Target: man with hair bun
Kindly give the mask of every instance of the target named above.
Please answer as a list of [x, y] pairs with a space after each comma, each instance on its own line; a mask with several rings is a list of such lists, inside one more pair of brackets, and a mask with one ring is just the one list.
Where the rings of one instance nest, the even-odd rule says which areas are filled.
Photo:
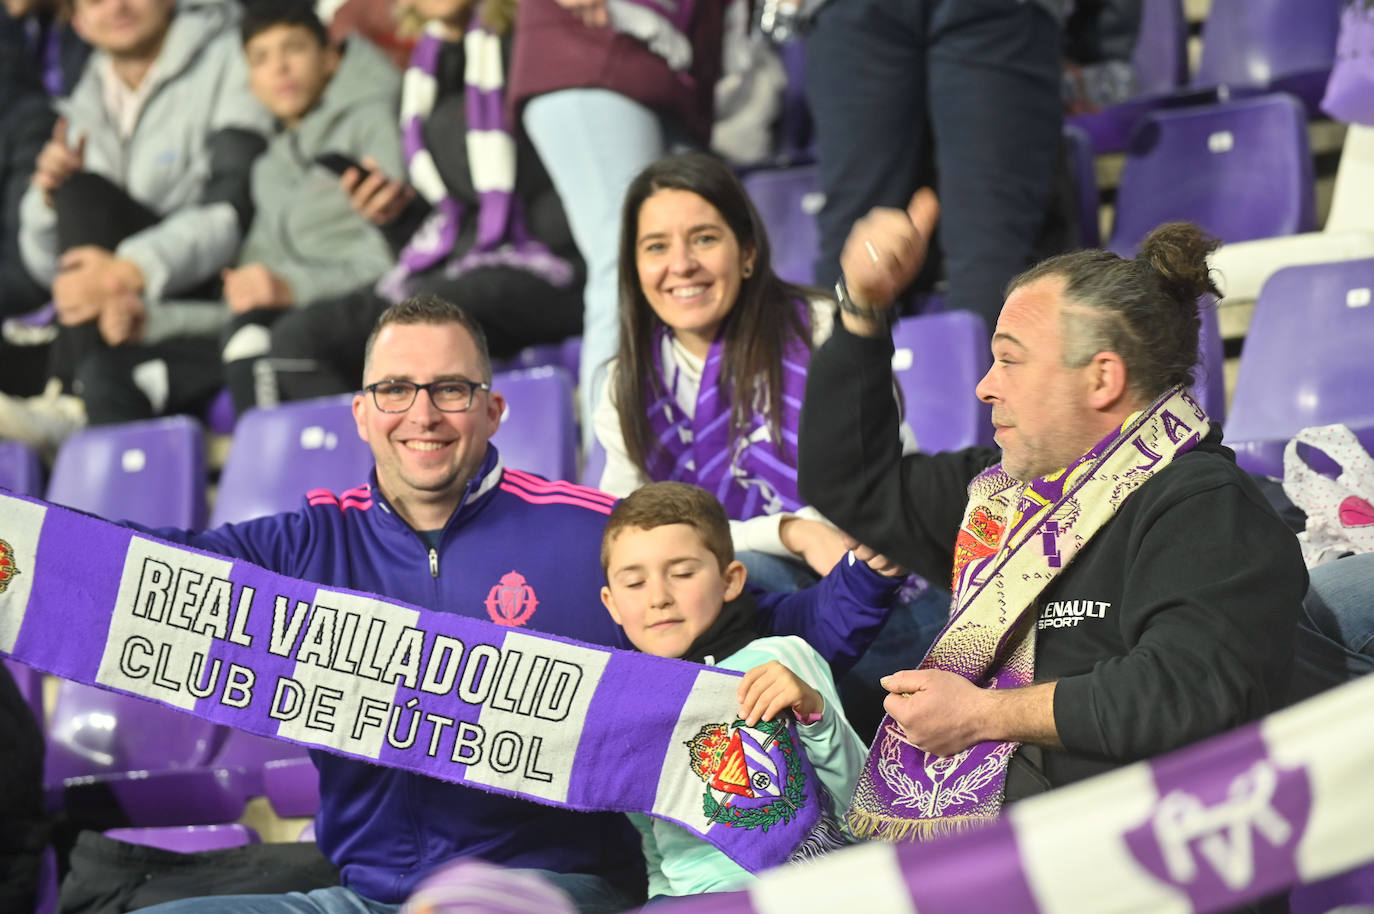
[[[888, 558], [934, 580], [953, 580], [952, 620], [927, 654], [883, 678], [887, 714], [854, 797], [849, 824], [861, 834], [897, 839], [925, 837], [998, 815], [1003, 803], [1088, 777], [1228, 730], [1280, 706], [1292, 662], [1294, 630], [1308, 579], [1296, 541], [1221, 442], [1222, 435], [1188, 391], [1198, 352], [1198, 295], [1212, 291], [1205, 257], [1218, 244], [1190, 223], [1156, 228], [1133, 260], [1092, 249], [1048, 259], [1012, 280], [992, 340], [993, 365], [975, 391], [992, 409], [996, 448], [901, 456], [890, 389], [889, 303], [920, 267], [939, 210], [933, 194], [923, 189], [904, 210], [876, 209], [856, 223], [844, 247], [839, 293], [842, 321], [811, 363], [802, 422], [799, 471], [802, 494], [843, 530]], [[939, 794], [949, 805], [913, 803], [911, 797]]]

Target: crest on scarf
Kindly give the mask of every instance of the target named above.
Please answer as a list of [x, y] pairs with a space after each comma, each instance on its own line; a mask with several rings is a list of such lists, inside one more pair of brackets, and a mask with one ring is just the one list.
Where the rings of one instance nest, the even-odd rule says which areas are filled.
[[4, 593], [12, 579], [21, 573], [14, 559], [14, 549], [7, 541], [0, 540], [0, 593]]
[[691, 770], [707, 785], [703, 797], [703, 811], [708, 821], [734, 828], [767, 830], [778, 822], [790, 822], [806, 801], [806, 777], [803, 771], [802, 754], [785, 720], [762, 721], [750, 728], [737, 718], [732, 724], [721, 723], [704, 725], [692, 739], [684, 743], [689, 753]]
[[499, 583], [491, 588], [484, 603], [492, 621], [499, 625], [511, 627], [524, 625], [533, 614], [539, 603], [534, 590], [520, 573], [512, 571], [501, 577]]
[[966, 526], [961, 527], [956, 540], [952, 578], [956, 585], [964, 568], [969, 562], [988, 557], [995, 553], [1002, 537], [1003, 525], [985, 506], [979, 505], [973, 509]]

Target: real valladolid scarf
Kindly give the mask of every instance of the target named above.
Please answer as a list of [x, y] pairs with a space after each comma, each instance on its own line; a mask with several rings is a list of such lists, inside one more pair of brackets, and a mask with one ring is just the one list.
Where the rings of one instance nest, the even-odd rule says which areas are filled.
[[573, 280], [573, 268], [528, 232], [523, 203], [516, 192], [517, 146], [509, 128], [504, 89], [505, 74], [501, 37], [483, 28], [481, 8], [477, 9], [464, 36], [466, 148], [472, 182], [479, 199], [476, 240], [462, 257], [452, 257], [463, 223], [464, 207], [447, 189], [424, 139], [424, 125], [440, 94], [436, 78], [443, 41], [441, 24], [430, 21], [415, 46], [402, 82], [401, 125], [409, 182], [434, 209], [400, 255], [397, 265], [377, 283], [377, 292], [396, 302], [410, 295], [410, 279], [447, 259], [445, 274], [452, 279], [475, 268], [501, 266], [527, 270], [555, 286], [566, 286]]
[[[773, 439], [767, 415], [768, 407], [754, 392], [736, 393], [721, 385], [725, 343], [719, 337], [712, 343], [705, 360], [693, 415], [689, 418], [680, 407], [675, 391], [682, 371], [667, 372], [663, 352], [670, 343], [668, 328], [660, 326], [652, 339], [653, 377], [646, 381], [649, 427], [655, 437], [645, 458], [651, 479], [681, 481], [697, 485], [716, 495], [730, 518], [738, 521], [802, 508], [797, 489], [797, 432], [811, 351], [803, 341], [790, 335], [782, 351], [780, 442]], [[754, 396], [754, 409], [746, 431], [736, 437], [731, 423], [733, 396]], [[797, 302], [805, 326], [807, 307]]]
[[[1012, 478], [998, 465], [974, 478], [955, 549], [951, 618], [919, 667], [958, 673], [980, 687], [1005, 689], [1028, 686], [1033, 682], [1035, 642], [1033, 603], [1046, 586], [1071, 563], [1078, 551], [1111, 519], [1127, 497], [1178, 456], [1196, 446], [1208, 429], [1208, 418], [1186, 389], [1177, 386], [1128, 420], [1063, 471], [1024, 484]], [[1009, 760], [1019, 743], [985, 741], [951, 757], [936, 757], [910, 744], [892, 719], [885, 716], [856, 789], [847, 821], [855, 834], [892, 840], [924, 840], [998, 817]]]
[[595, 646], [287, 578], [247, 563], [167, 543], [85, 514], [0, 493], [0, 652], [58, 676], [159, 702], [220, 724], [460, 784], [572, 809], [640, 812], [677, 822], [752, 871], [814, 855], [822, 829], [820, 782], [787, 719], [748, 727], [736, 717], [738, 674], [692, 663]]

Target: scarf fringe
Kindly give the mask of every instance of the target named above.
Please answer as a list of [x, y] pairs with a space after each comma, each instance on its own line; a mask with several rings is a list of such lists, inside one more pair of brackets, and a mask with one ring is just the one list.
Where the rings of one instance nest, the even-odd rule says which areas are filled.
[[919, 843], [950, 835], [972, 831], [996, 821], [997, 816], [959, 816], [934, 819], [912, 819], [881, 815], [852, 808], [846, 814], [845, 823], [852, 835], [865, 840], [877, 840], [893, 843]]

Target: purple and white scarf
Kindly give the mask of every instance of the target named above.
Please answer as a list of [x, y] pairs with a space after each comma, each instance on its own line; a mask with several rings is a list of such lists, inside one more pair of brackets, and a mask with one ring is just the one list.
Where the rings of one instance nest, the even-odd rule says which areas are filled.
[[472, 182], [479, 199], [475, 243], [462, 257], [452, 256], [464, 220], [464, 207], [447, 189], [424, 138], [424, 125], [438, 98], [437, 70], [444, 42], [442, 24], [431, 20], [414, 47], [403, 80], [401, 103], [402, 140], [410, 183], [434, 208], [401, 253], [397, 265], [377, 283], [378, 293], [395, 302], [411, 294], [411, 278], [448, 259], [443, 272], [451, 279], [477, 268], [501, 266], [525, 270], [560, 288], [573, 281], [573, 268], [528, 232], [523, 204], [516, 192], [517, 147], [509, 125], [504, 92], [505, 70], [500, 36], [483, 28], [480, 7], [464, 35], [466, 148]]
[[[1081, 548], [1111, 519], [1127, 497], [1178, 456], [1193, 448], [1208, 431], [1208, 417], [1186, 389], [1177, 386], [1134, 415], [1066, 469], [1022, 484], [997, 465], [974, 478], [955, 547], [951, 617], [919, 667], [955, 672], [982, 688], [1006, 689], [1030, 686], [1034, 678], [1035, 626], [1021, 624], [1041, 592], [1068, 566]], [[950, 757], [938, 757], [911, 745], [893, 719], [885, 716], [854, 794], [847, 822], [855, 834], [891, 840], [922, 840], [998, 818], [1008, 764], [1018, 742], [982, 742]]]
[[693, 62], [693, 49], [688, 35], [695, 10], [695, 0], [607, 0], [607, 11], [610, 27], [616, 31], [636, 38], [667, 63], [670, 68], [681, 77], [685, 77]]
[[672, 914], [827, 914], [847, 910], [910, 912], [1015, 912], [1019, 914], [1080, 914], [1084, 912], [1206, 914], [1234, 910], [1292, 886], [1288, 908], [1295, 914], [1368, 911], [1374, 900], [1374, 796], [1367, 778], [1374, 765], [1374, 727], [1367, 725], [1374, 702], [1374, 676], [1367, 676], [1253, 723], [1168, 754], [1130, 765], [1017, 804], [990, 826], [919, 844], [866, 843], [831, 854], [803, 869], [787, 867], [765, 874], [745, 892], [705, 895], [678, 902]]
[[[690, 418], [679, 405], [676, 392], [681, 370], [674, 371], [670, 381], [662, 353], [670, 341], [668, 328], [660, 326], [654, 335], [652, 347], [654, 375], [646, 384], [650, 430], [654, 437], [645, 460], [652, 480], [689, 482], [708, 490], [720, 501], [731, 519], [738, 520], [799, 510], [802, 505], [797, 489], [797, 433], [811, 349], [794, 335], [784, 345], [782, 353], [781, 443], [773, 440], [768, 415], [770, 410], [762, 391], [734, 392], [722, 385], [723, 339], [714, 340], [706, 357], [694, 411]], [[732, 424], [732, 400], [736, 396], [754, 396], [753, 410], [746, 434], [735, 436]]]
[[737, 717], [739, 673], [591, 644], [285, 577], [240, 560], [174, 545], [69, 509], [0, 492], [0, 652], [57, 676], [158, 702], [215, 723], [462, 785], [569, 809], [641, 812], [678, 823], [752, 872], [810, 854], [825, 828], [821, 784], [788, 718], [748, 726]]

